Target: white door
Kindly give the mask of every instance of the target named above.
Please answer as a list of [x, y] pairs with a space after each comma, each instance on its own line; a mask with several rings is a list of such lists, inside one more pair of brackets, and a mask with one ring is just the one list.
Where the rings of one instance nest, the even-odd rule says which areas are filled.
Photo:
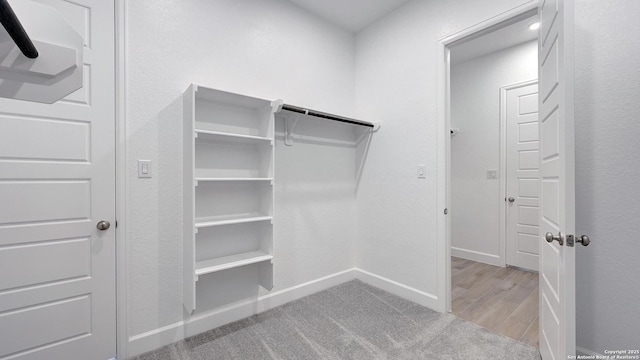
[[540, 191], [539, 180], [539, 143], [538, 102], [538, 88], [537, 82], [507, 87], [504, 91], [506, 131], [506, 218], [506, 264], [537, 271], [539, 259], [539, 195]]
[[[540, 167], [541, 190], [540, 205], [541, 210], [540, 231], [540, 329], [539, 347], [544, 360], [563, 360], [575, 355], [575, 247], [571, 247], [568, 234], [575, 234], [574, 144], [573, 111], [573, 0], [545, 0], [540, 3], [539, 64]], [[544, 240], [546, 233], [556, 236], [556, 241], [549, 237], [550, 243]]]
[[[64, 99], [50, 105], [16, 100], [0, 99], [0, 360], [104, 360], [115, 357], [115, 163], [114, 2], [105, 0], [40, 0], [54, 6], [85, 39], [84, 56], [84, 87]], [[111, 229], [100, 231], [95, 227], [99, 220], [110, 221]]]

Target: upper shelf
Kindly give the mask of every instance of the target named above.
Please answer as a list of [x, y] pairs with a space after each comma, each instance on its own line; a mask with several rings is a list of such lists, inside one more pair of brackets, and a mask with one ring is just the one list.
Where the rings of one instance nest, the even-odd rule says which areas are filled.
[[253, 144], [260, 143], [264, 143], [269, 144], [273, 139], [268, 137], [249, 135], [240, 134], [206, 130], [196, 129], [195, 134], [196, 138], [201, 140], [208, 141], [228, 142], [235, 143]]
[[244, 95], [236, 94], [214, 89], [201, 86], [195, 84], [196, 100], [201, 100], [217, 102], [234, 105], [239, 107], [259, 109], [271, 107], [271, 102], [267, 100]]
[[195, 94], [194, 113], [194, 130], [216, 134], [224, 134], [242, 136], [253, 139], [260, 138], [273, 138], [273, 128], [272, 124], [273, 108], [270, 101], [255, 98], [242, 95], [232, 94], [212, 89], [198, 87]]

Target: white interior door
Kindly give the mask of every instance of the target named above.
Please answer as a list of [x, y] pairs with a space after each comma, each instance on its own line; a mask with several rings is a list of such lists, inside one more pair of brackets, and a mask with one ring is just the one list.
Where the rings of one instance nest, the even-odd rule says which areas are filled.
[[505, 88], [503, 98], [505, 102], [506, 140], [506, 245], [506, 264], [537, 271], [539, 259], [539, 195], [540, 191], [539, 174], [539, 139], [538, 104], [538, 88], [537, 83], [530, 83]]
[[[103, 0], [41, 0], [40, 2], [54, 6], [85, 39], [84, 56], [84, 87], [52, 105], [0, 98], [0, 358], [26, 360], [102, 360], [115, 357], [115, 183], [114, 2]], [[95, 224], [101, 220], [109, 221], [112, 225], [109, 230], [99, 231]]]
[[[540, 349], [543, 359], [565, 360], [570, 355], [575, 355], [575, 249], [572, 245], [568, 234], [575, 234], [574, 142], [573, 113], [573, 0], [545, 0], [540, 3], [539, 65], [540, 139], [541, 218], [540, 223]], [[544, 239], [547, 233], [556, 237], [549, 242]]]

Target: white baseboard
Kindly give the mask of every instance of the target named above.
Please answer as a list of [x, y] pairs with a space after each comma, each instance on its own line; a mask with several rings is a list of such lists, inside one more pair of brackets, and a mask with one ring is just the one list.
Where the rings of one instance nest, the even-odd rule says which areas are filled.
[[451, 255], [457, 257], [484, 263], [491, 265], [498, 266], [502, 266], [502, 262], [500, 256], [497, 255], [480, 252], [455, 247], [451, 246]]
[[582, 355], [593, 356], [596, 358], [604, 358], [604, 355], [587, 349], [577, 346], [576, 347], [576, 355]]
[[432, 309], [439, 309], [438, 297], [432, 294], [427, 293], [375, 274], [374, 274], [358, 268], [354, 269], [356, 278], [375, 287], [386, 291], [400, 297]]
[[157, 329], [129, 337], [129, 340], [127, 346], [127, 359], [161, 347], [178, 341], [184, 338], [184, 322], [180, 321]]
[[357, 279], [398, 296], [433, 309], [438, 309], [438, 300], [437, 296], [430, 294], [360, 269], [353, 268], [259, 297], [255, 300], [244, 302], [210, 312], [196, 315], [186, 321], [182, 321], [130, 337], [127, 346], [128, 357], [132, 357], [170, 344], [192, 336], [285, 304], [298, 299], [352, 280]]
[[337, 273], [259, 297], [255, 300], [237, 304], [210, 312], [194, 316], [186, 321], [182, 321], [130, 337], [127, 347], [127, 356], [131, 357], [165, 346], [183, 339], [253, 315], [335, 286], [355, 279], [355, 269], [349, 269]]

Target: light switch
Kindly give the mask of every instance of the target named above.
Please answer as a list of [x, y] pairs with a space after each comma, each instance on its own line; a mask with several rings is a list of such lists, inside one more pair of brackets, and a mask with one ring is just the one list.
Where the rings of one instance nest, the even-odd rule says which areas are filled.
[[426, 166], [424, 165], [418, 165], [417, 170], [417, 176], [419, 179], [423, 179], [426, 178]]
[[498, 170], [493, 169], [489, 169], [488, 171], [487, 169], [487, 179], [497, 179], [498, 177]]
[[151, 160], [138, 160], [138, 177], [141, 178], [151, 178], [152, 176]]

